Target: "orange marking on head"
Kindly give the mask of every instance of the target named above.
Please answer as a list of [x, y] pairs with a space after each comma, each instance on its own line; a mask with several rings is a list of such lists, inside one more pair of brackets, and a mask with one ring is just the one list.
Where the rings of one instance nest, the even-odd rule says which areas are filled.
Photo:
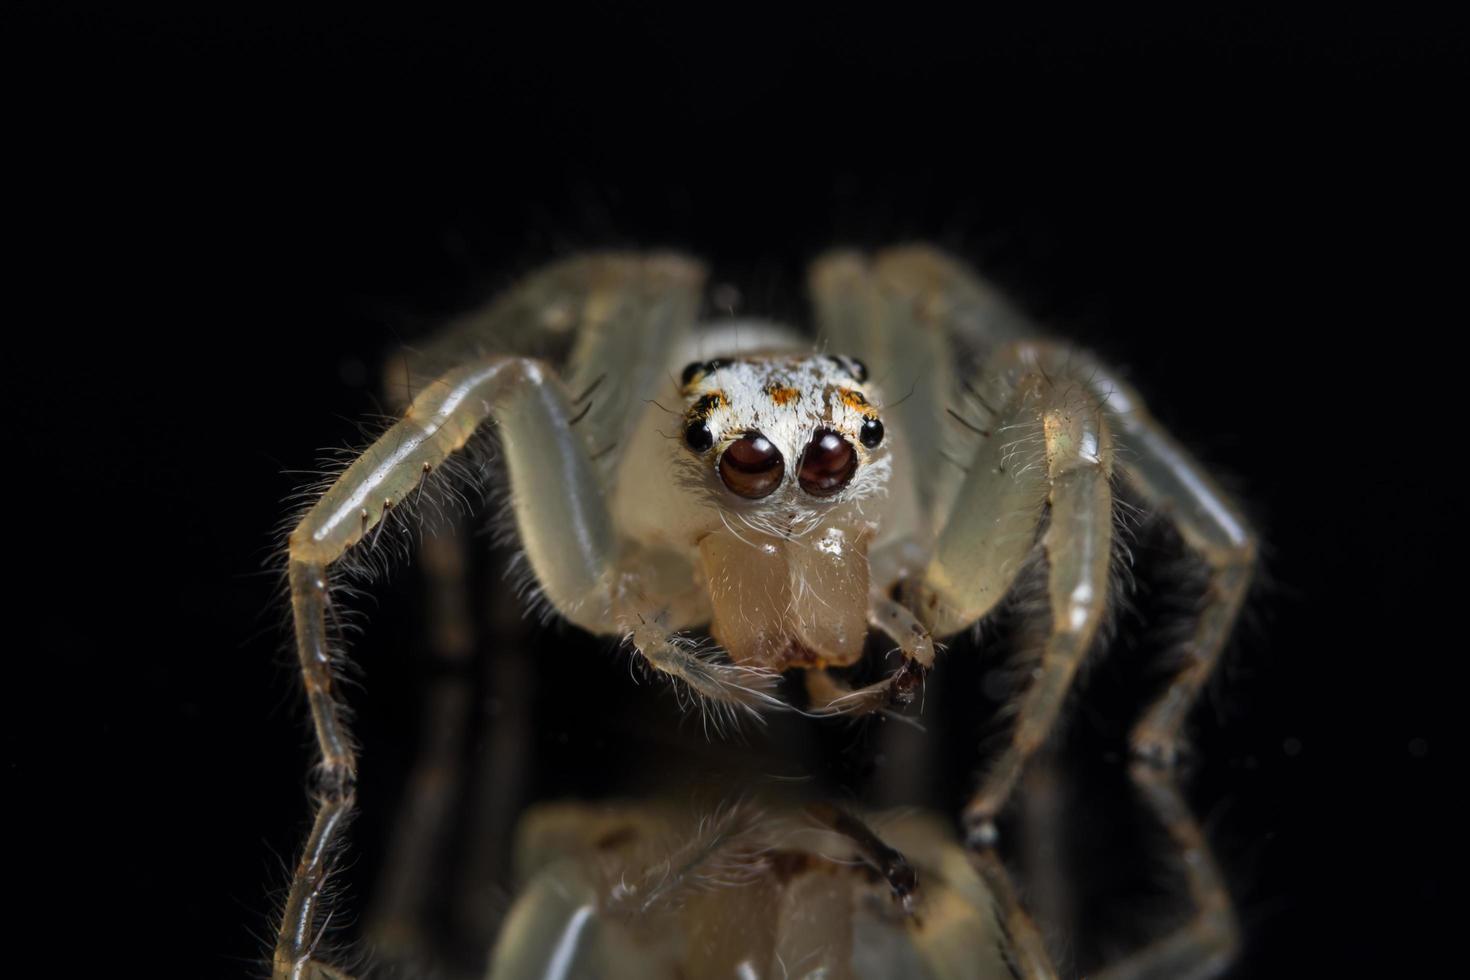
[[794, 387], [775, 385], [765, 388], [765, 393], [779, 406], [784, 406], [792, 403], [800, 399], [801, 395], [800, 391]]
[[850, 408], [860, 413], [869, 407], [869, 403], [862, 393], [852, 389], [844, 388], [838, 389], [838, 394], [842, 401]]

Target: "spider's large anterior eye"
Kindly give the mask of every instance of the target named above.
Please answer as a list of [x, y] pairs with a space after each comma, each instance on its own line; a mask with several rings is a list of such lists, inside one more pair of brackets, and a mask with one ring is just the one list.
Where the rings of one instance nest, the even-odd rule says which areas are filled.
[[809, 494], [819, 497], [828, 497], [836, 494], [848, 485], [855, 473], [858, 461], [855, 450], [842, 436], [832, 430], [822, 429], [817, 431], [803, 452], [798, 476], [801, 487]]
[[751, 431], [729, 446], [722, 455], [719, 464], [719, 473], [726, 486], [740, 496], [752, 499], [764, 498], [778, 487], [784, 475], [784, 461], [778, 449], [762, 433]]

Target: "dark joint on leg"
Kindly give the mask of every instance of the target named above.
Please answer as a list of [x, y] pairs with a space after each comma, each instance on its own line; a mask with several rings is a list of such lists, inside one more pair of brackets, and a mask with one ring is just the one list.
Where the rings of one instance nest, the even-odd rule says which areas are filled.
[[907, 707], [915, 701], [927, 674], [927, 669], [916, 660], [906, 659], [894, 675], [890, 683], [890, 701], [894, 706]]
[[880, 874], [888, 884], [897, 903], [906, 914], [912, 915], [915, 898], [918, 890], [918, 878], [914, 869], [900, 852], [886, 844], [859, 818], [833, 805], [826, 803], [814, 803], [806, 808], [808, 814], [819, 822], [858, 845], [862, 858]]

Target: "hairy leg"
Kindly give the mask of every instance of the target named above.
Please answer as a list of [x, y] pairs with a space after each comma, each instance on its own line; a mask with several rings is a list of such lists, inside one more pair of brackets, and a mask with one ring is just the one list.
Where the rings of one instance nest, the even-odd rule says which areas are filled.
[[1203, 468], [1149, 415], [1139, 395], [1101, 365], [1073, 353], [1078, 369], [1107, 408], [1121, 444], [1120, 464], [1130, 484], [1177, 528], [1186, 546], [1206, 564], [1209, 574], [1206, 594], [1192, 634], [1184, 648], [1184, 661], [1164, 690], [1143, 715], [1130, 736], [1135, 754], [1158, 765], [1172, 766], [1186, 716], [1218, 662], [1243, 605], [1257, 558], [1257, 538], [1233, 502], [1220, 490]]
[[573, 429], [567, 401], [548, 368], [537, 362], [513, 358], [492, 358], [458, 368], [421, 392], [402, 419], [361, 455], [309, 511], [289, 538], [288, 568], [297, 650], [320, 753], [315, 792], [317, 812], [309, 842], [293, 879], [273, 960], [277, 979], [303, 977], [320, 940], [319, 906], [338, 838], [355, 804], [356, 756], [339, 703], [335, 698], [328, 614], [332, 606], [329, 569], [356, 546], [372, 547], [369, 535], [410, 502], [410, 496], [493, 416], [497, 422], [510, 473], [513, 507], [526, 551], [552, 606], [582, 625], [605, 628], [613, 540], [591, 467]]
[[625, 640], [649, 666], [673, 682], [684, 707], [698, 709], [707, 728], [719, 731], [734, 724], [740, 715], [759, 721], [763, 710], [784, 710], [787, 706], [773, 694], [781, 676], [773, 671], [731, 663], [719, 647], [670, 630], [662, 610], [639, 603], [624, 608], [616, 617]]
[[388, 366], [386, 381], [391, 402], [402, 408], [427, 384], [459, 364], [495, 353], [544, 359], [558, 365], [569, 392], [595, 397], [596, 408], [579, 426], [594, 457], [622, 437], [643, 406], [642, 402], [664, 368], [664, 355], [676, 347], [697, 316], [706, 270], [690, 258], [668, 253], [599, 252], [574, 256], [539, 269], [485, 306], [465, 314]]
[[[906, 399], [899, 410], [919, 461], [943, 460], [944, 444], [935, 438], [954, 392], [963, 388], [976, 398], [975, 412], [983, 417], [1004, 397], [1004, 384], [977, 392], [962, 382], [956, 387], [951, 365], [977, 359], [988, 367], [1023, 349], [1063, 371], [1105, 405], [1122, 450], [1117, 461], [1131, 484], [1175, 523], [1187, 545], [1209, 566], [1209, 589], [1181, 669], [1132, 732], [1133, 751], [1157, 764], [1172, 764], [1185, 717], [1215, 667], [1242, 605], [1257, 558], [1257, 540], [1238, 510], [1202, 468], [1149, 414], [1137, 394], [1104, 366], [1086, 354], [1040, 339], [1038, 331], [990, 285], [959, 261], [926, 245], [889, 248], [871, 259], [854, 252], [829, 253], [813, 265], [809, 278], [821, 335], [832, 350], [867, 357], [896, 377], [886, 383], [892, 395]], [[937, 488], [925, 498], [942, 510], [950, 505], [955, 468], [946, 465], [920, 475]], [[991, 432], [1005, 423], [985, 417]], [[948, 633], [931, 621], [938, 636]]]
[[1084, 353], [1052, 343], [1033, 341], [1012, 348], [1047, 366], [1047, 370], [1086, 388], [1106, 412], [1107, 420], [1119, 445], [1115, 461], [1128, 483], [1177, 528], [1185, 544], [1209, 569], [1207, 592], [1190, 640], [1184, 646], [1184, 663], [1132, 731], [1131, 744], [1136, 754], [1161, 765], [1171, 765], [1176, 758], [1181, 729], [1190, 708], [1214, 669], [1241, 610], [1257, 558], [1257, 538], [1236, 506], [1192, 457], [1149, 414], [1137, 393], [1097, 360]]
[[1032, 681], [1021, 696], [1009, 742], [989, 769], [964, 813], [971, 844], [984, 845], [994, 840], [994, 818], [1007, 801], [1027, 760], [1050, 736], [1075, 675], [1101, 623], [1107, 605], [1111, 557], [1113, 505], [1110, 483], [1113, 454], [1111, 431], [1099, 401], [1069, 372], [1067, 364], [1048, 357], [1027, 342], [998, 354], [984, 404], [996, 406], [989, 429], [974, 428], [980, 439], [929, 565], [911, 597], [911, 604], [938, 636], [948, 635], [987, 615], [1012, 588], [1046, 516], [1041, 545], [1046, 562], [1047, 624]]
[[[328, 615], [333, 612], [330, 571], [342, 560], [372, 548], [387, 522], [414, 502], [420, 489], [493, 416], [510, 476], [511, 504], [520, 538], [543, 599], [562, 616], [593, 632], [608, 632], [614, 577], [613, 537], [602, 499], [596, 453], [629, 424], [638, 381], [653, 344], [673, 341], [693, 320], [705, 275], [698, 265], [675, 256], [592, 255], [555, 264], [447, 330], [390, 372], [390, 384], [402, 376], [406, 415], [363, 454], [316, 503], [289, 538], [288, 572], [298, 655], [320, 751], [313, 832], [292, 884], [274, 958], [275, 976], [298, 978], [320, 967], [311, 959], [325, 924], [318, 922], [321, 898], [338, 837], [353, 808], [356, 759], [334, 689]], [[562, 364], [575, 382], [598, 373], [571, 406], [556, 373], [544, 361], [487, 354], [502, 352], [544, 352]], [[627, 384], [607, 386], [592, 412], [597, 379], [616, 372]]]

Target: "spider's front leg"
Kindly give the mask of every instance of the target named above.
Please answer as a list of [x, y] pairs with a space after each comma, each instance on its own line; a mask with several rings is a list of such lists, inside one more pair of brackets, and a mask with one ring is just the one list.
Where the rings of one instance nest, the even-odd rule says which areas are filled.
[[[313, 829], [290, 886], [273, 960], [275, 980], [346, 975], [315, 958], [330, 917], [321, 913], [323, 892], [355, 801], [356, 756], [334, 689], [333, 658], [328, 620], [334, 620], [332, 583], [354, 551], [371, 550], [391, 517], [413, 506], [429, 480], [491, 420], [496, 423], [510, 479], [511, 509], [541, 596], [557, 612], [591, 632], [610, 633], [616, 542], [604, 505], [598, 471], [588, 453], [618, 439], [626, 404], [641, 390], [636, 382], [658, 362], [649, 361], [686, 331], [698, 304], [704, 270], [679, 256], [606, 254], [580, 257], [550, 266], [434, 342], [424, 364], [455, 363], [434, 380], [410, 371], [416, 392], [402, 419], [362, 454], [303, 517], [288, 541], [288, 572], [297, 651], [319, 748]], [[579, 390], [589, 393], [610, 374], [615, 377], [598, 392], [599, 413], [575, 428], [593, 406], [581, 405], [575, 415], [556, 372], [543, 361], [523, 357], [471, 355], [484, 349], [534, 349], [543, 334], [571, 331], [577, 340], [565, 367]]]
[[986, 775], [963, 813], [970, 842], [981, 845], [994, 841], [994, 819], [1009, 798], [1025, 764], [1049, 737], [1074, 677], [1102, 621], [1108, 597], [1113, 518], [1112, 491], [1113, 437], [1101, 400], [1071, 375], [1065, 362], [1040, 361], [1032, 344], [1013, 345], [999, 359], [998, 407], [974, 455], [927, 568], [913, 590], [911, 604], [937, 637], [957, 633], [991, 612], [1010, 591], [1033, 549], [1044, 518], [1049, 518], [1040, 541], [1046, 564], [1047, 624], [1032, 678], [1019, 703], [1009, 741]]
[[619, 572], [617, 545], [592, 463], [573, 423], [575, 417], [560, 383], [543, 362], [497, 356], [457, 368], [426, 389], [413, 402], [405, 416], [358, 459], [308, 513], [289, 539], [289, 574], [298, 654], [320, 749], [314, 827], [292, 882], [273, 960], [276, 980], [305, 980], [327, 968], [312, 958], [326, 923], [318, 921], [319, 906], [338, 841], [355, 803], [356, 757], [333, 691], [332, 654], [326, 617], [331, 607], [330, 567], [369, 536], [488, 421], [495, 420], [510, 479], [511, 503], [522, 545], [545, 600], [565, 618], [593, 633], [627, 632], [652, 667], [685, 684], [701, 697], [744, 706], [775, 701], [759, 685], [768, 679], [764, 675], [717, 661], [709, 652], [691, 649], [661, 626], [658, 602], [629, 600], [629, 593], [642, 595]]
[[524, 547], [549, 603], [575, 623], [605, 631], [613, 538], [591, 465], [570, 422], [569, 403], [549, 367], [531, 359], [495, 357], [468, 364], [448, 373], [416, 397], [403, 418], [370, 447], [310, 510], [289, 538], [289, 579], [297, 650], [320, 752], [315, 791], [317, 809], [310, 838], [293, 877], [274, 956], [276, 980], [305, 978], [324, 968], [312, 959], [326, 922], [318, 922], [319, 905], [339, 839], [355, 803], [356, 755], [333, 689], [332, 651], [327, 620], [332, 601], [330, 569], [400, 507], [492, 417], [496, 420], [509, 471], [513, 506]]

